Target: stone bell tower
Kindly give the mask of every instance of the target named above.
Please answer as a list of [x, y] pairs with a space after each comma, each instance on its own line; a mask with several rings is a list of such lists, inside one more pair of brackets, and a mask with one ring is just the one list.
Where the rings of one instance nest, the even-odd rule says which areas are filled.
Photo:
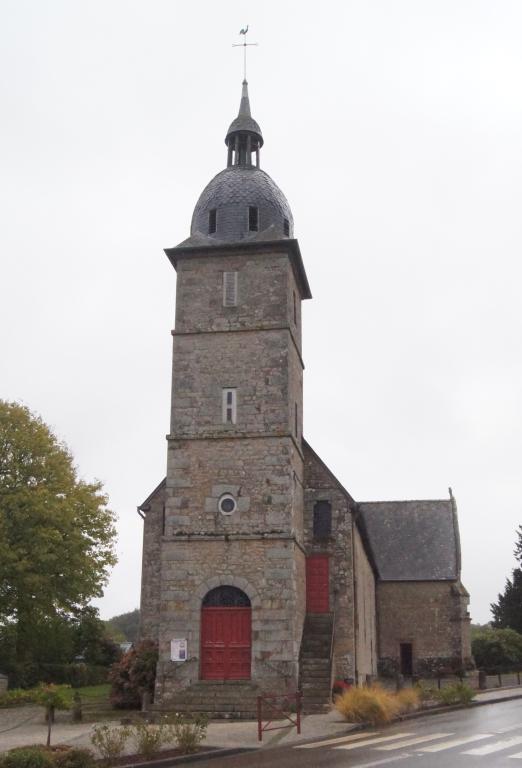
[[[259, 125], [251, 116], [247, 82], [243, 82], [239, 113], [226, 134], [227, 166], [204, 188], [193, 213], [190, 238], [165, 252], [177, 272], [177, 294], [173, 351], [172, 402], [166, 480], [149, 498], [146, 518], [141, 633], [158, 638], [160, 653], [155, 701], [163, 706], [182, 703], [210, 680], [228, 685], [230, 707], [248, 691], [297, 688], [299, 650], [305, 613], [305, 565], [303, 535], [303, 490], [301, 301], [312, 297], [293, 229], [292, 212], [281, 190], [259, 165], [263, 139]], [[172, 650], [184, 648], [181, 659]]]

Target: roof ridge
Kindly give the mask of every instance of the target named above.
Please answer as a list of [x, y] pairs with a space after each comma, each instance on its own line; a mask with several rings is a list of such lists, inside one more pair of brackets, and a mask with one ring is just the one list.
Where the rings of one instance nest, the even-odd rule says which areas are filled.
[[451, 498], [439, 498], [435, 499], [421, 498], [415, 498], [413, 499], [384, 500], [379, 500], [359, 501], [358, 504], [389, 504], [393, 503], [397, 504], [402, 503], [437, 502], [442, 502], [450, 504], [451, 502]]

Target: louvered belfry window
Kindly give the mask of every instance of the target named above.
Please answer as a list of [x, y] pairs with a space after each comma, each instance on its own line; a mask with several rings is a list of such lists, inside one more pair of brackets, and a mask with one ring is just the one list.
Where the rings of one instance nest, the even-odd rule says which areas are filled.
[[222, 390], [222, 418], [224, 424], [236, 424], [236, 415], [237, 401], [236, 396], [237, 390], [234, 388], [226, 388]]
[[238, 272], [223, 272], [223, 306], [228, 307], [237, 306], [237, 296]]

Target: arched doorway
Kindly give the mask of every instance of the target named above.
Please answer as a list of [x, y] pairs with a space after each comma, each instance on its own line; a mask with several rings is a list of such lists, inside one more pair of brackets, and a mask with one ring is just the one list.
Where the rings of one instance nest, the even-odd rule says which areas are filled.
[[201, 679], [214, 680], [228, 680], [251, 679], [251, 604], [247, 595], [238, 588], [230, 586], [221, 586], [209, 591], [203, 599], [201, 613]]

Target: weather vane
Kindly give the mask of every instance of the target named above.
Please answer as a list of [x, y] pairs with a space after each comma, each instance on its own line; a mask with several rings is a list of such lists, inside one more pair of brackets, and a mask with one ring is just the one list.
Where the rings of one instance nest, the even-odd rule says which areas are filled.
[[247, 25], [246, 27], [240, 30], [239, 34], [244, 36], [244, 42], [239, 44], [233, 44], [233, 47], [243, 47], [244, 65], [244, 79], [246, 82], [246, 73], [247, 51], [247, 46], [257, 46], [257, 43], [247, 43], [247, 39], [246, 36], [248, 32], [249, 26]]

